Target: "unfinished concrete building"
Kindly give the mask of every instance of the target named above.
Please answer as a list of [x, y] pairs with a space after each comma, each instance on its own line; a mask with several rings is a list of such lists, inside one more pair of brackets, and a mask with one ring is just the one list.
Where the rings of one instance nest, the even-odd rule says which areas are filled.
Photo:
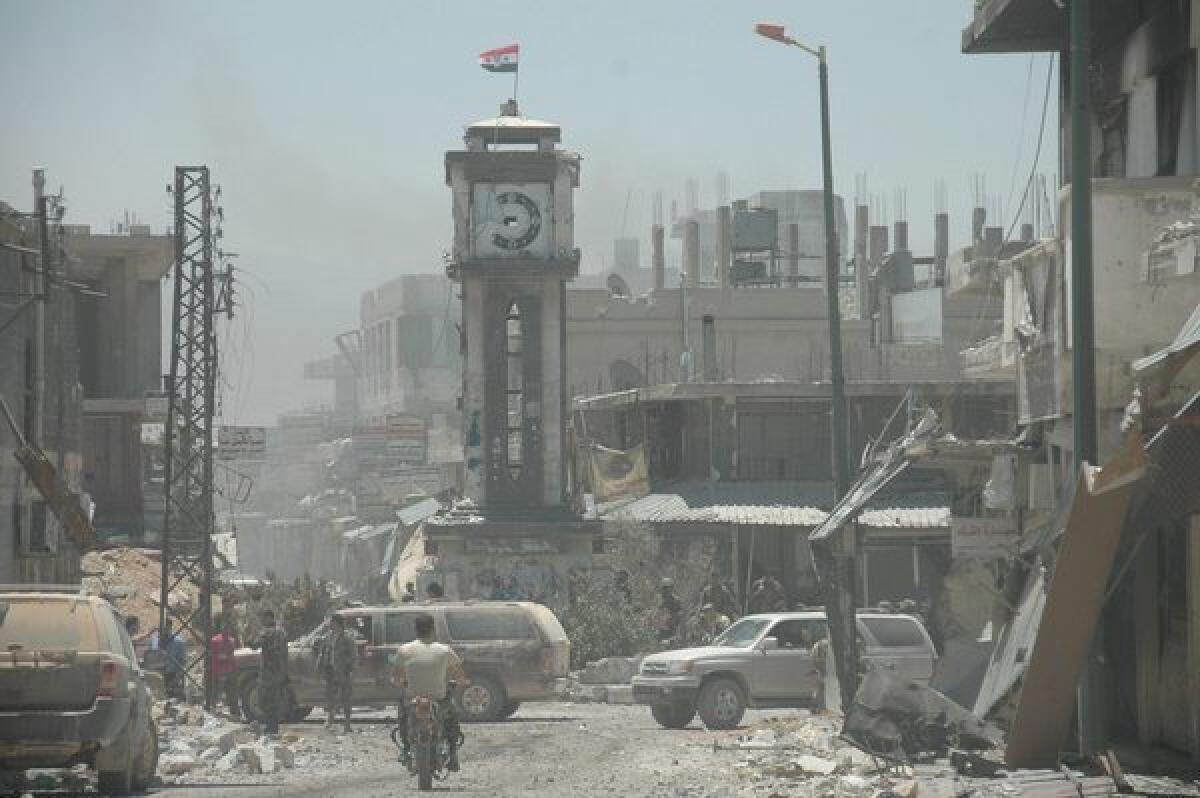
[[154, 463], [143, 443], [142, 424], [165, 422], [155, 398], [163, 395], [163, 280], [172, 265], [173, 247], [170, 235], [153, 235], [148, 225], [129, 225], [116, 234], [93, 233], [88, 225], [65, 225], [63, 242], [74, 278], [96, 292], [77, 298], [79, 370], [83, 401], [83, 485], [96, 503], [95, 524], [102, 535], [122, 535], [136, 541], [157, 536], [163, 502]]

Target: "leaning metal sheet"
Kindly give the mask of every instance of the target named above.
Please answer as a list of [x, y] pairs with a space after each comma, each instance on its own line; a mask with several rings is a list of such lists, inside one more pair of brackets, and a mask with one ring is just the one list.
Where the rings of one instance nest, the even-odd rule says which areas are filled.
[[1045, 570], [1038, 564], [1026, 577], [1017, 609], [1012, 618], [999, 635], [974, 706], [974, 712], [981, 717], [986, 717], [1010, 692], [1017, 684], [1024, 672], [1045, 605]]
[[1038, 631], [1009, 734], [1006, 761], [1010, 767], [1029, 768], [1054, 767], [1067, 736], [1075, 699], [1075, 689], [1101, 608], [1130, 499], [1145, 471], [1144, 450], [1140, 439], [1132, 439], [1127, 451], [1114, 458], [1098, 470], [1085, 465], [1079, 479]]

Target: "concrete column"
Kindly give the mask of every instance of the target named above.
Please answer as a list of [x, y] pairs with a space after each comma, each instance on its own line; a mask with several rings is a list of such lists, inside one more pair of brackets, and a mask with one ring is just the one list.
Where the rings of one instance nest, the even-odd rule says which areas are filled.
[[853, 254], [855, 263], [856, 289], [856, 304], [858, 319], [866, 318], [868, 311], [867, 305], [869, 300], [868, 278], [869, 272], [867, 261], [869, 230], [869, 208], [865, 205], [855, 205], [854, 247]]
[[722, 287], [726, 287], [731, 284], [732, 238], [732, 214], [730, 206], [721, 206], [717, 208], [716, 221], [716, 245], [717, 255], [715, 277], [717, 284]]
[[984, 229], [986, 222], [986, 209], [982, 207], [975, 207], [972, 211], [972, 245], [978, 245], [983, 241], [984, 233]]
[[987, 257], [997, 257], [1000, 253], [1002, 245], [1004, 232], [1002, 227], [987, 227], [984, 231], [984, 251]]
[[464, 494], [479, 506], [486, 506], [483, 430], [485, 354], [483, 322], [484, 314], [483, 292], [485, 287], [477, 276], [469, 276], [463, 280], [463, 300], [462, 319], [466, 337], [466, 351], [464, 360], [463, 389]]
[[908, 222], [899, 220], [894, 223], [894, 234], [893, 251], [905, 251], [909, 250], [908, 235]]
[[540, 412], [542, 425], [543, 490], [542, 503], [553, 508], [563, 502], [563, 443], [565, 439], [565, 421], [563, 416], [562, 377], [566, 360], [561, 332], [565, 309], [561, 305], [563, 283], [555, 277], [547, 277], [542, 284], [541, 344], [542, 350], [542, 383]]
[[869, 246], [869, 262], [872, 268], [877, 268], [888, 251], [888, 229], [886, 225], [876, 225], [870, 227]]
[[710, 383], [718, 381], [718, 372], [716, 348], [715, 321], [713, 315], [704, 315], [702, 319], [702, 332], [703, 370], [704, 381]]
[[685, 222], [683, 244], [683, 265], [686, 272], [687, 287], [693, 288], [698, 285], [700, 265], [699, 226], [695, 219], [689, 219]]
[[664, 227], [660, 223], [652, 226], [652, 266], [654, 291], [662, 291], [665, 287], [665, 254]]
[[935, 229], [934, 245], [935, 271], [934, 278], [937, 285], [944, 285], [946, 264], [948, 259], [948, 213], [942, 212], [936, 214], [934, 219]]
[[795, 278], [799, 273], [799, 264], [800, 232], [798, 223], [790, 223], [788, 226], [788, 274]]

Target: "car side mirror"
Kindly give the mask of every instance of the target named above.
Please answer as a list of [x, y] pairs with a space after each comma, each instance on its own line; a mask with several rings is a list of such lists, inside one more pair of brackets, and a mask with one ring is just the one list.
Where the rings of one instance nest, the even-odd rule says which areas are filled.
[[762, 640], [759, 645], [759, 650], [763, 652], [764, 654], [769, 651], [776, 650], [779, 648], [779, 641], [777, 637], [769, 636]]

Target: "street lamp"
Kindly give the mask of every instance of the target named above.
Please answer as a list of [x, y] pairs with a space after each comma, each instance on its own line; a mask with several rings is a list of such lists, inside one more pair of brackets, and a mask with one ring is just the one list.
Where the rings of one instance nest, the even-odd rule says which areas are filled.
[[[788, 36], [783, 25], [759, 22], [754, 29], [757, 34], [777, 42], [800, 49], [818, 59], [822, 132], [823, 178], [826, 251], [826, 283], [831, 369], [832, 465], [835, 493], [834, 508], [849, 490], [849, 472], [847, 460], [847, 418], [840, 329], [839, 270], [839, 249], [834, 214], [830, 122], [828, 92], [828, 73], [825, 46], [812, 48]], [[843, 707], [848, 711], [857, 690], [857, 655], [855, 627], [856, 607], [856, 574], [854, 553], [857, 548], [857, 531], [837, 549], [826, 541], [812, 544], [812, 553], [822, 585], [835, 665], [839, 681]]]
[[830, 121], [828, 91], [828, 72], [825, 46], [810, 47], [788, 36], [783, 25], [771, 23], [757, 23], [754, 28], [755, 33], [777, 42], [800, 49], [817, 58], [819, 67], [820, 100], [822, 131], [824, 210], [826, 249], [826, 282], [830, 351], [832, 424], [832, 466], [835, 491], [835, 503], [843, 497], [849, 488], [849, 471], [847, 458], [848, 434], [840, 323], [840, 288], [839, 249], [834, 212]]

